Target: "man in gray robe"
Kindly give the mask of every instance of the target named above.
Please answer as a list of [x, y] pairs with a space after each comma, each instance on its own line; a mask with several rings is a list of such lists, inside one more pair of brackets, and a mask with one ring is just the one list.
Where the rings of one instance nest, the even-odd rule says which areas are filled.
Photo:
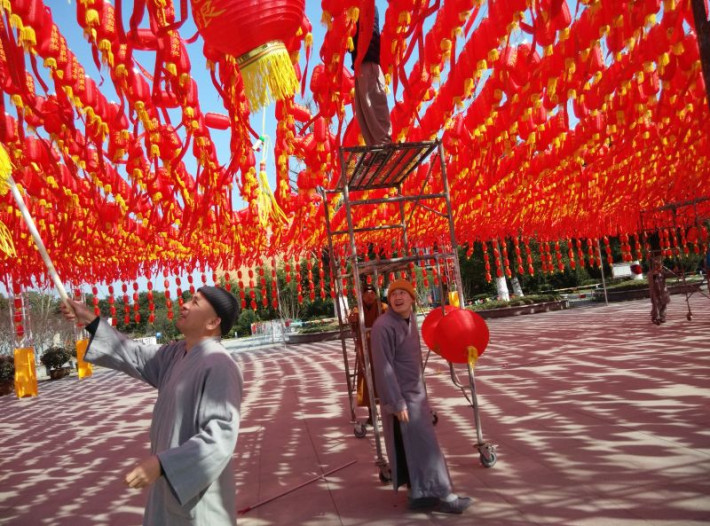
[[236, 524], [236, 491], [232, 460], [239, 429], [243, 379], [236, 362], [220, 343], [220, 337], [228, 333], [236, 319], [237, 299], [222, 288], [204, 286], [182, 307], [176, 326], [184, 336], [183, 340], [163, 345], [143, 345], [128, 339], [98, 317], [83, 303], [70, 301], [71, 308], [63, 303], [62, 310], [67, 319], [85, 324], [91, 339], [85, 358], [89, 362], [121, 371], [159, 389], [150, 430], [151, 456], [141, 462], [125, 475], [124, 482], [131, 488], [150, 487], [143, 524], [173, 526], [190, 525], [223, 526]]
[[406, 484], [409, 488], [409, 508], [413, 510], [432, 511], [460, 514], [472, 504], [470, 497], [460, 497], [453, 493], [448, 469], [435, 434], [431, 414], [421, 373], [421, 350], [417, 324], [413, 309], [416, 297], [412, 284], [405, 280], [397, 280], [390, 284], [388, 291], [389, 309], [374, 322], [371, 338], [375, 379], [381, 407], [383, 431], [395, 490]]

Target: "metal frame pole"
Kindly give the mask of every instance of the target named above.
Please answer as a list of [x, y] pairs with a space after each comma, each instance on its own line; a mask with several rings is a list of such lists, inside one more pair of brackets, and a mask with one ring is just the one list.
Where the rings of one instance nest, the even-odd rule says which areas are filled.
[[[362, 298], [362, 292], [360, 284], [360, 273], [358, 264], [357, 247], [355, 241], [354, 229], [348, 185], [343, 173], [343, 198], [345, 207], [352, 262], [353, 275], [356, 282], [355, 293], [358, 310], [359, 331], [363, 349], [363, 355], [364, 373], [369, 396], [372, 402], [374, 399], [374, 393], [369, 354], [366, 347], [367, 343], [366, 338], [367, 333], [365, 325], [364, 314], [364, 308]], [[380, 436], [379, 423], [374, 412], [372, 422], [376, 451], [376, 464], [380, 468], [382, 477], [382, 470], [386, 469], [387, 463], [383, 457]], [[341, 149], [341, 166], [344, 166]]]

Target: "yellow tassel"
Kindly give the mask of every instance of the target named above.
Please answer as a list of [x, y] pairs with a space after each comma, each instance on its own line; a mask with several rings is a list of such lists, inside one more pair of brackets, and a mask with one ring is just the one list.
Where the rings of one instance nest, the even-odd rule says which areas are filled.
[[21, 29], [19, 39], [25, 48], [34, 47], [37, 43], [35, 30], [29, 26], [25, 26]]
[[474, 368], [479, 356], [479, 354], [475, 346], [470, 346], [466, 349], [468, 350], [468, 362], [473, 370], [473, 368]]
[[0, 220], [0, 252], [4, 253], [7, 257], [13, 258], [16, 256], [16, 252], [14, 244], [12, 238], [11, 234], [7, 226]]
[[[5, 195], [9, 192], [10, 186], [10, 182], [13, 166], [11, 160], [4, 147], [0, 143], [0, 195]], [[6, 225], [0, 221], [0, 251], [10, 257], [15, 257], [16, 253], [11, 234]]]
[[12, 28], [22, 28], [23, 26], [22, 19], [16, 14], [12, 14], [10, 17], [10, 24]]
[[269, 225], [269, 219], [273, 219], [283, 223], [288, 222], [287, 217], [278, 204], [270, 188], [265, 170], [259, 170], [259, 194], [258, 199], [259, 217], [261, 225], [265, 228]]
[[10, 191], [9, 182], [12, 174], [13, 166], [12, 162], [7, 152], [2, 144], [0, 144], [0, 197], [5, 195]]
[[88, 26], [96, 25], [100, 23], [100, 19], [98, 11], [95, 9], [87, 9], [85, 16], [85, 25]]
[[245, 91], [252, 113], [276, 100], [281, 100], [293, 96], [299, 88], [299, 84], [287, 50], [281, 42], [272, 41], [238, 58], [237, 62], [243, 78]]

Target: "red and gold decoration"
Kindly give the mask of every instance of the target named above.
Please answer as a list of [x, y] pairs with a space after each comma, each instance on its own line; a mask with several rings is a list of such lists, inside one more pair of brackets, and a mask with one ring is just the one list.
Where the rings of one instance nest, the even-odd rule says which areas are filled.
[[[290, 262], [304, 254], [321, 254], [327, 244], [319, 186], [333, 190], [340, 175], [339, 146], [360, 141], [351, 119], [353, 79], [349, 57], [356, 26], [371, 4], [357, 0], [331, 0], [321, 3], [322, 32], [315, 35], [302, 0], [204, 0], [144, 2], [8, 0], [0, 8], [0, 136], [9, 172], [59, 277], [72, 284], [128, 284], [166, 269], [175, 277], [202, 270], [251, 268], [271, 257]], [[708, 243], [697, 217], [710, 218], [710, 200], [697, 201], [693, 215], [650, 215], [640, 229], [641, 212], [708, 196], [707, 175], [710, 170], [710, 112], [690, 0], [478, 1], [432, 3], [390, 2], [381, 13], [381, 62], [393, 103], [390, 112], [395, 140], [412, 142], [439, 137], [443, 144], [456, 237], [484, 243], [489, 277], [493, 265], [498, 276], [560, 272], [565, 267], [600, 266], [598, 242], [615, 239], [622, 239], [624, 259], [645, 257], [643, 230], [660, 232], [665, 255], [701, 252]], [[52, 278], [14, 197], [0, 195], [0, 271], [22, 287], [46, 286]], [[401, 211], [383, 204], [374, 215], [354, 209], [354, 225], [371, 230], [365, 244], [402, 253], [379, 227]], [[409, 247], [432, 247], [438, 242], [438, 225], [425, 224], [421, 208], [407, 202]], [[258, 107], [275, 125], [274, 137], [265, 140], [255, 131]], [[410, 194], [421, 189], [428, 170], [414, 169], [402, 188]], [[332, 213], [332, 230], [346, 230], [343, 208]], [[129, 322], [138, 316], [124, 290], [124, 315]], [[304, 274], [308, 297], [323, 295]], [[254, 149], [268, 150], [270, 162], [262, 165]], [[540, 253], [542, 268], [534, 268], [530, 245]], [[80, 45], [88, 46], [88, 61], [74, 52]], [[371, 190], [368, 198], [384, 198], [389, 190]], [[256, 303], [253, 283], [243, 303]], [[345, 238], [336, 241], [336, 254], [348, 248]], [[199, 33], [186, 23], [191, 16]]]
[[484, 352], [488, 344], [490, 337], [488, 327], [484, 319], [475, 312], [449, 305], [442, 308], [437, 308], [432, 310], [423, 321], [421, 330], [423, 338], [428, 347], [448, 361], [454, 363], [467, 363], [474, 367], [477, 360]]

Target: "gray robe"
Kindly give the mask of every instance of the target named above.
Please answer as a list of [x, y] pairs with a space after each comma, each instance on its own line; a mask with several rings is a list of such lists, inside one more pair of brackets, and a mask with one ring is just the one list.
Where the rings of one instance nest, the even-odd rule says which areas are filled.
[[84, 358], [89, 362], [121, 371], [159, 389], [154, 409], [150, 433], [151, 453], [158, 456], [164, 473], [150, 488], [143, 525], [185, 525], [223, 526], [236, 524], [236, 491], [232, 460], [239, 429], [243, 379], [236, 362], [218, 341], [211, 339], [203, 341], [186, 353], [184, 340], [164, 345], [143, 345], [126, 338], [101, 320]]
[[377, 319], [372, 328], [371, 337], [374, 371], [382, 415], [383, 432], [395, 490], [405, 482], [400, 478], [402, 454], [395, 446], [395, 413], [407, 408], [409, 415], [409, 423], [399, 423], [411, 488], [409, 497], [414, 499], [426, 497], [445, 497], [451, 493], [451, 484], [448, 469], [435, 434], [430, 410], [421, 374], [421, 349], [415, 314], [410, 315], [409, 321], [390, 309]]

